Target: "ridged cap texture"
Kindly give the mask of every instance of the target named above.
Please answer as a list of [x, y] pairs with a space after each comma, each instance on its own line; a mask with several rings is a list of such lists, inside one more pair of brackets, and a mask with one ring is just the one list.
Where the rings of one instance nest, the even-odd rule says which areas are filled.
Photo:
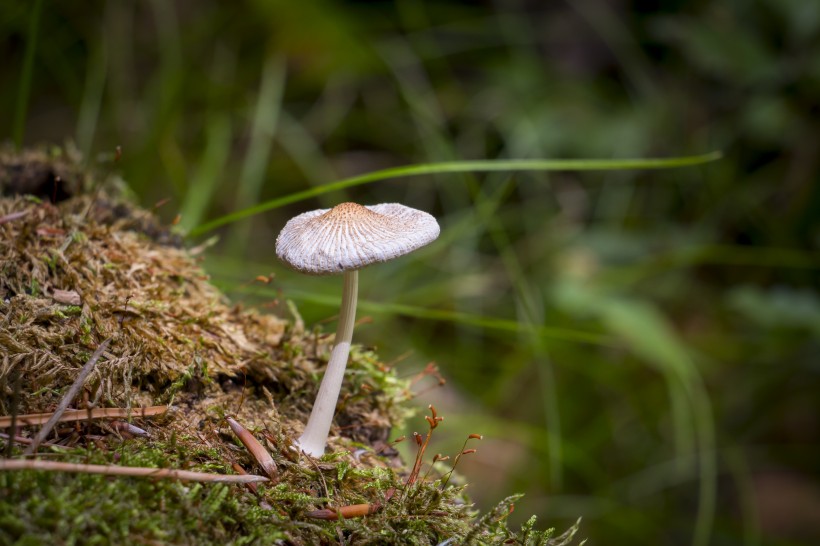
[[291, 219], [280, 232], [276, 242], [276, 253], [279, 259], [297, 271], [317, 275], [330, 275], [361, 268], [374, 263], [389, 261], [428, 244], [438, 237], [440, 229], [434, 217], [427, 213], [395, 203], [364, 206], [354, 203], [343, 203], [331, 209], [321, 209], [304, 213]]

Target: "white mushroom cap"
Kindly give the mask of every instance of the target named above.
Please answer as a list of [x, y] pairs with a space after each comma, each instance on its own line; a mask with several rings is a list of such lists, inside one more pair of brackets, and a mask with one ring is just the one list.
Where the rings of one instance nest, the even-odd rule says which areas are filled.
[[291, 219], [280, 232], [276, 242], [276, 253], [281, 260], [294, 269], [304, 273], [318, 275], [336, 274], [362, 268], [373, 263], [384, 262], [403, 255], [428, 244], [438, 237], [440, 229], [434, 217], [427, 213], [395, 203], [364, 206], [348, 202], [329, 209], [322, 209], [304, 213]]

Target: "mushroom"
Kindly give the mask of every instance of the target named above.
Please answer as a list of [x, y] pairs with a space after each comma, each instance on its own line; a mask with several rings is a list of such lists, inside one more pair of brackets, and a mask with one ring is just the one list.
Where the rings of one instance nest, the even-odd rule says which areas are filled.
[[334, 346], [310, 416], [304, 431], [297, 441], [299, 447], [311, 456], [318, 457], [324, 453], [349, 354], [355, 317], [358, 283], [358, 270], [373, 263], [389, 261], [428, 244], [437, 238], [440, 232], [439, 224], [430, 214], [395, 203], [364, 206], [349, 202], [340, 204], [333, 208], [310, 211], [295, 217], [288, 222], [277, 237], [276, 250], [278, 258], [293, 269], [303, 273], [315, 275], [330, 275], [344, 273], [344, 287]]

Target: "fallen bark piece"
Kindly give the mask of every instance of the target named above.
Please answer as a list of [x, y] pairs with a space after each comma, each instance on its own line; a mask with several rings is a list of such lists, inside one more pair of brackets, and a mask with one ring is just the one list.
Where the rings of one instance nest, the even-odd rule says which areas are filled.
[[272, 457], [269, 453], [254, 436], [235, 420], [228, 416], [227, 421], [232, 430], [251, 454], [263, 470], [271, 479], [276, 480], [278, 473], [276, 465]]
[[70, 463], [36, 460], [7, 460], [0, 460], [0, 471], [31, 470], [36, 470], [56, 472], [82, 473], [120, 476], [177, 479], [185, 481], [227, 483], [253, 483], [270, 481], [266, 477], [255, 475], [228, 475], [160, 468], [128, 467], [112, 465], [101, 465]]
[[[157, 415], [167, 412], [168, 406], [150, 406], [142, 408], [133, 408], [130, 410], [122, 408], [98, 408], [90, 410], [66, 410], [60, 417], [59, 422], [79, 421], [103, 418], [107, 419], [114, 418], [143, 417], [148, 417]], [[17, 426], [26, 425], [41, 425], [47, 422], [55, 413], [41, 413], [39, 414], [17, 415]], [[5, 428], [11, 426], [12, 416], [0, 416], [0, 428]]]

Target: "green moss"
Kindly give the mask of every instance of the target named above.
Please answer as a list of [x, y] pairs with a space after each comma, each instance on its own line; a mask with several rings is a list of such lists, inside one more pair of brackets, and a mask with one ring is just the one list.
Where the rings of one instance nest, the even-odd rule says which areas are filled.
[[237, 494], [236, 486], [220, 484], [187, 484], [168, 480], [114, 479], [97, 475], [72, 475], [28, 471], [0, 474], [0, 544], [125, 544], [148, 543], [244, 544], [265, 543], [286, 536], [283, 528], [269, 512], [260, 508], [253, 497]]
[[[108, 349], [87, 381], [76, 404], [126, 408], [163, 404], [174, 405], [163, 417], [135, 420], [151, 437], [126, 438], [107, 421], [96, 421], [57, 428], [51, 435], [72, 449], [50, 448], [49, 461], [181, 469], [223, 474], [233, 473], [236, 464], [250, 474], [262, 472], [225, 423], [230, 415], [247, 427], [268, 450], [280, 471], [276, 480], [250, 489], [244, 486], [30, 471], [0, 473], [0, 544], [270, 544], [279, 539], [294, 544], [430, 544], [446, 541], [489, 543], [520, 539], [505, 526], [512, 499], [479, 520], [461, 486], [444, 485], [435, 471], [429, 479], [413, 477], [386, 443], [392, 429], [412, 414], [405, 403], [410, 397], [409, 385], [371, 351], [353, 346], [338, 407], [328, 454], [317, 461], [297, 458], [291, 447], [309, 413], [334, 338], [320, 330], [306, 331], [295, 307], [290, 304], [293, 322], [230, 305], [184, 249], [154, 241], [149, 234], [163, 240], [169, 237], [148, 213], [101, 194], [76, 196], [56, 206], [42, 207], [20, 197], [0, 198], [0, 216], [25, 209], [28, 215], [2, 226], [7, 236], [0, 241], [0, 392], [20, 395], [0, 398], [0, 414], [50, 412], [75, 380], [77, 373], [103, 339], [111, 338]], [[82, 296], [82, 306], [59, 306], [41, 295], [41, 287], [67, 286]], [[335, 521], [316, 519], [316, 510], [334, 510], [353, 505], [370, 506], [366, 517], [341, 517]], [[74, 235], [71, 243], [35, 235], [41, 225]], [[535, 532], [530, 524], [520, 535], [527, 544], [541, 544], [547, 535]], [[83, 186], [70, 180], [71, 167], [60, 175], [69, 188]], [[31, 437], [31, 427], [22, 427], [17, 433]], [[46, 161], [35, 153], [26, 161]], [[50, 256], [48, 263], [30, 256]]]
[[[527, 523], [518, 534], [507, 528], [505, 520], [518, 496], [509, 498], [478, 521], [461, 488], [440, 489], [438, 481], [419, 483], [406, 492], [399, 476], [388, 468], [355, 468], [349, 460], [312, 467], [296, 463], [284, 464], [281, 483], [259, 486], [255, 495], [241, 485], [183, 483], [171, 480], [156, 480], [28, 471], [0, 474], [0, 544], [95, 544], [130, 543], [267, 544], [279, 538], [300, 544], [336, 543], [342, 535], [349, 544], [436, 544], [451, 538], [456, 543], [496, 543], [545, 544], [551, 533], [533, 531], [534, 519]], [[60, 460], [104, 464], [165, 468], [183, 468], [222, 473], [230, 472], [217, 449], [187, 449], [194, 437], [173, 436], [164, 441], [111, 441], [101, 449], [60, 451]], [[311, 519], [305, 515], [320, 504], [335, 507], [365, 503], [378, 504], [382, 507], [367, 517], [326, 521]]]

